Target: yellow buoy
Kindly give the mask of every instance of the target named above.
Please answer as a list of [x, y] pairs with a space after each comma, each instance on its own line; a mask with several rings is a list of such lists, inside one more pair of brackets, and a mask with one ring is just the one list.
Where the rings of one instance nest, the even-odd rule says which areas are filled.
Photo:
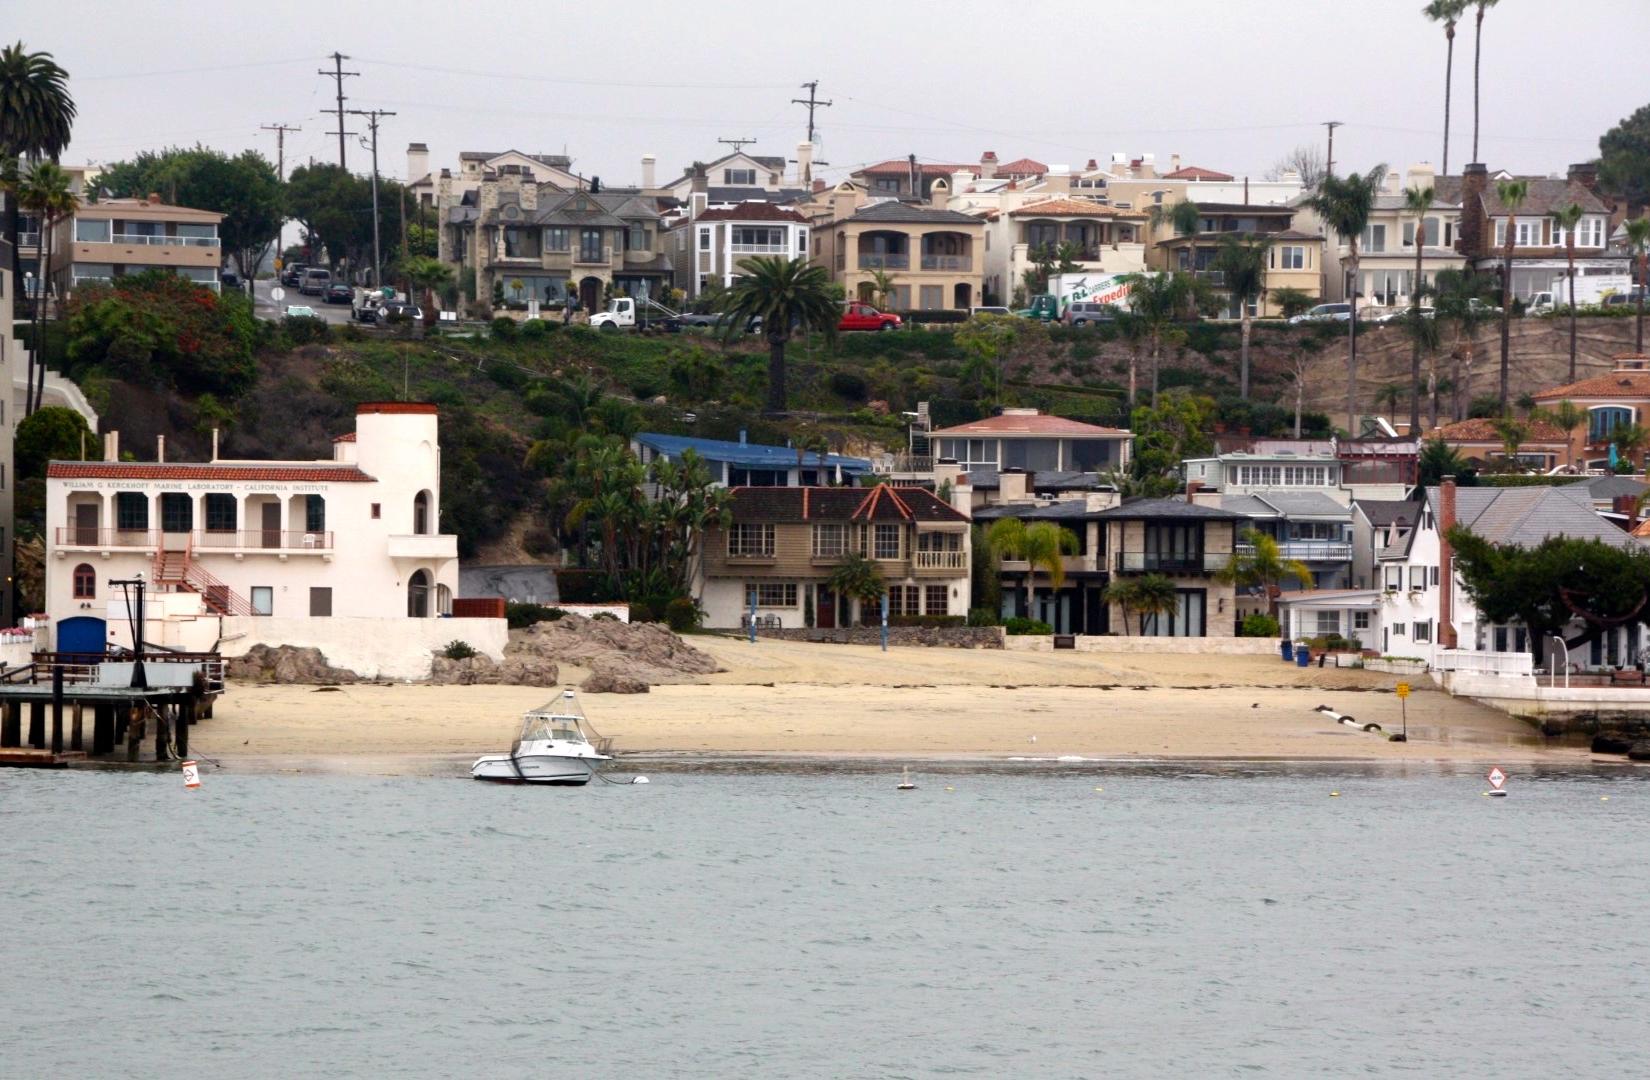
[[1340, 793], [1338, 791], [1330, 792], [1330, 797], [1339, 797]]

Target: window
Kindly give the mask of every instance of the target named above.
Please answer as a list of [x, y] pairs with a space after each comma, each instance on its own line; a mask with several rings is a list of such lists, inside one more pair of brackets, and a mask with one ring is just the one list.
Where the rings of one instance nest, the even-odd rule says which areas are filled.
[[604, 261], [604, 252], [602, 238], [602, 230], [598, 228], [580, 229], [579, 260], [583, 262], [599, 262]]
[[253, 614], [257, 616], [271, 616], [273, 612], [273, 586], [251, 586], [250, 591], [250, 600]]
[[776, 607], [795, 608], [798, 603], [798, 587], [795, 583], [781, 582], [762, 582], [760, 583], [747, 583], [745, 587], [745, 605], [747, 609], [754, 605], [758, 607]]
[[706, 252], [711, 251], [711, 230], [708, 228], [700, 228], [698, 231], [698, 250]]
[[370, 506], [370, 517], [375, 520], [381, 518], [381, 504], [377, 503], [372, 503]]
[[879, 192], [896, 193], [900, 191], [902, 186], [901, 181], [898, 177], [879, 177], [874, 180], [874, 190]]
[[756, 171], [752, 169], [742, 169], [726, 168], [724, 172], [724, 184], [731, 186], [753, 186], [756, 182]]
[[313, 617], [330, 617], [332, 613], [332, 591], [330, 587], [311, 587], [309, 591], [309, 614]]
[[123, 531], [144, 531], [148, 529], [149, 501], [145, 494], [134, 492], [121, 492], [116, 494], [116, 529]]
[[1440, 567], [1434, 566], [1429, 568], [1429, 577], [1431, 586], [1436, 588], [1439, 584], [1440, 574]]
[[1590, 247], [1604, 247], [1604, 219], [1597, 217], [1584, 218], [1580, 224], [1577, 236], [1577, 246]]
[[1589, 443], [1607, 443], [1616, 429], [1629, 426], [1634, 422], [1634, 412], [1630, 408], [1618, 406], [1595, 407], [1589, 411]]
[[506, 227], [504, 233], [505, 257], [510, 258], [539, 258], [541, 254], [541, 231], [537, 229]]
[[736, 250], [741, 247], [777, 248], [783, 251], [788, 249], [784, 227], [769, 227], [737, 226], [732, 229], [732, 241]]
[[306, 496], [305, 515], [305, 531], [313, 533], [324, 532], [326, 528], [325, 500], [323, 496], [312, 494]]
[[1313, 613], [1315, 617], [1315, 636], [1339, 635], [1341, 631], [1341, 613], [1337, 611], [1327, 611], [1321, 610]]
[[943, 304], [943, 287], [934, 285], [922, 285], [920, 289], [920, 303], [921, 309], [926, 311], [939, 310]]
[[426, 490], [418, 493], [415, 497], [413, 507], [413, 534], [418, 535], [427, 535], [431, 533], [430, 522], [430, 493]]
[[1304, 269], [1306, 265], [1306, 247], [1297, 245], [1286, 245], [1277, 249], [1277, 261], [1279, 269], [1292, 270]]
[[221, 493], [208, 493], [205, 497], [205, 530], [212, 532], [234, 532], [237, 528], [237, 509], [235, 495]]
[[931, 615], [944, 615], [948, 613], [948, 586], [941, 584], [935, 585], [931, 584], [924, 587], [924, 614]]
[[1371, 224], [1366, 226], [1361, 240], [1362, 254], [1375, 254], [1384, 252], [1386, 248], [1386, 224]]
[[73, 570], [73, 599], [94, 599], [96, 595], [96, 574], [94, 568], [88, 564], [80, 564]]
[[1541, 237], [1541, 228], [1542, 222], [1538, 220], [1520, 220], [1516, 222], [1515, 245], [1521, 247], [1540, 246], [1542, 242]]
[[570, 230], [565, 227], [549, 227], [544, 230], [544, 246], [548, 251], [564, 253], [570, 250]]
[[731, 467], [729, 471], [729, 485], [735, 487], [744, 486], [781, 487], [788, 486], [789, 475], [787, 470], [757, 469], [738, 467]]
[[728, 534], [728, 546], [727, 553], [730, 558], [772, 558], [775, 550], [775, 526], [768, 524], [735, 524], [730, 527]]
[[1353, 626], [1354, 630], [1368, 630], [1370, 627], [1371, 613], [1367, 611], [1358, 611], [1353, 613]]
[[961, 552], [961, 534], [953, 532], [922, 532], [917, 535], [917, 550], [928, 552]]
[[1418, 621], [1413, 624], [1413, 630], [1412, 639], [1418, 643], [1431, 643], [1431, 631], [1432, 625], [1430, 620], [1426, 621]]
[[1426, 566], [1415, 566], [1410, 568], [1409, 575], [1410, 591], [1424, 591], [1427, 587], [1428, 575]]
[[77, 219], [75, 223], [75, 240], [79, 242], [111, 242], [111, 222], [107, 220], [81, 220]]
[[920, 587], [894, 585], [888, 587], [888, 612], [891, 616], [898, 615], [908, 615], [913, 616], [921, 614], [918, 609], [921, 593]]
[[649, 234], [644, 225], [631, 225], [627, 231], [627, 250], [638, 251], [648, 250], [650, 246]]
[[817, 558], [826, 558], [839, 557], [847, 553], [847, 526], [840, 524], [817, 524], [813, 527], [812, 546], [812, 555]]
[[1391, 629], [1393, 637], [1402, 637], [1406, 636], [1406, 624], [1402, 622], [1395, 622]]
[[894, 560], [900, 557], [901, 544], [900, 542], [901, 526], [894, 524], [878, 524], [874, 526], [873, 549], [873, 558], [880, 560]]
[[160, 496], [161, 504], [161, 528], [163, 532], [174, 533], [185, 533], [191, 531], [193, 524], [193, 500], [189, 495], [181, 493], [164, 493]]

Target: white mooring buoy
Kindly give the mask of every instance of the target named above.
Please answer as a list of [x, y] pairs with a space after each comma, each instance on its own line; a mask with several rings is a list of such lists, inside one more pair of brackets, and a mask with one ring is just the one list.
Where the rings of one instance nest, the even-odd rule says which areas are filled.
[[197, 763], [192, 760], [182, 762], [181, 768], [185, 789], [194, 789], [200, 787], [200, 782]]
[[902, 768], [902, 777], [901, 781], [897, 786], [897, 790], [914, 790], [916, 786], [910, 778], [908, 765]]

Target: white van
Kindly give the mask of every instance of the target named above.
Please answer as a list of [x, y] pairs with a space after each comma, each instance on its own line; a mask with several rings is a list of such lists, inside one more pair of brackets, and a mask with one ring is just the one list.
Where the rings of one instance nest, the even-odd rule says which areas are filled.
[[300, 292], [305, 295], [322, 295], [333, 280], [329, 270], [322, 268], [310, 268], [305, 271], [300, 288]]
[[1537, 315], [1553, 311], [1556, 307], [1554, 295], [1550, 290], [1533, 293], [1526, 303], [1526, 314]]

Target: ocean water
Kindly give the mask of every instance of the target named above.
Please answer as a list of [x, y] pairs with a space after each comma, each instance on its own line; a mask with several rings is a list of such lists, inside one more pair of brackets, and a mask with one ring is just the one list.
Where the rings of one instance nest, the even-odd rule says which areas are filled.
[[177, 775], [0, 771], [1, 1076], [32, 1077], [859, 1077], [1464, 1076], [1599, 1077], [1642, 1075], [1650, 975], [1650, 787], [1640, 769], [1513, 776], [1509, 799], [1489, 799], [1477, 768], [1105, 767], [1030, 764], [995, 770], [921, 768], [916, 792], [896, 792], [897, 774], [865, 770], [668, 772], [644, 786], [555, 790], [496, 787], [460, 780], [205, 773], [201, 790], [185, 792]]

